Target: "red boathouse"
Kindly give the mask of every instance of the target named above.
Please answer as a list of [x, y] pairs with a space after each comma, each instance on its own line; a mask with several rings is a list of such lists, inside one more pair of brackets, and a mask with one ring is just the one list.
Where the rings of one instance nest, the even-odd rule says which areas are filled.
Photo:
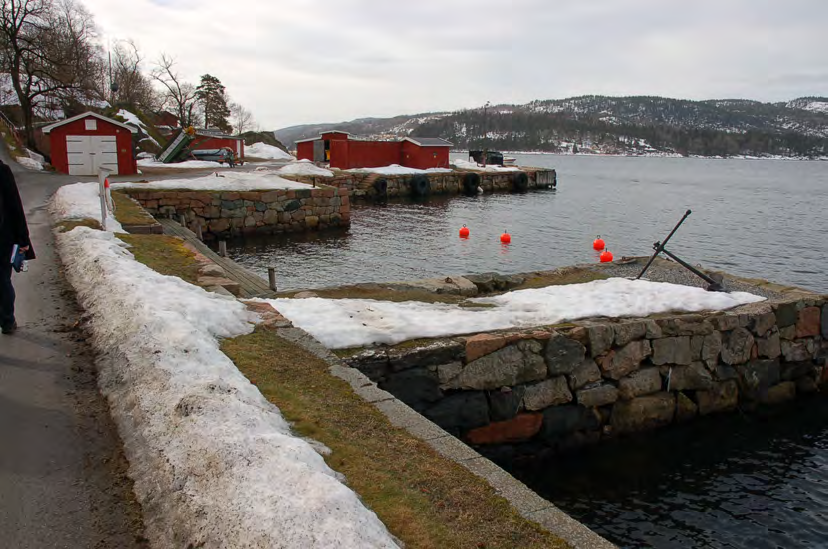
[[87, 112], [42, 128], [43, 133], [50, 136], [51, 162], [57, 171], [72, 175], [87, 176], [96, 176], [99, 168], [109, 169], [113, 174], [137, 174], [137, 167], [132, 145], [132, 134], [137, 133], [137, 129], [131, 126], [92, 112]]
[[327, 131], [316, 138], [297, 141], [297, 158], [318, 162], [329, 163], [331, 167], [342, 169], [379, 167], [397, 164], [407, 167], [421, 169], [449, 167], [449, 153], [452, 143], [439, 138], [407, 137], [399, 141], [371, 141], [352, 139], [350, 133], [339, 131]]

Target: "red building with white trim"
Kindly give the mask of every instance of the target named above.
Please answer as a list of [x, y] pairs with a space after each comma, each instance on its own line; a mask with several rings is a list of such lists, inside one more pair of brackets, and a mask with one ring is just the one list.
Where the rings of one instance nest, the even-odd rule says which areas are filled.
[[297, 141], [297, 158], [318, 162], [329, 163], [331, 167], [342, 169], [380, 167], [393, 164], [420, 169], [443, 167], [449, 168], [449, 153], [452, 143], [439, 138], [408, 137], [398, 141], [369, 141], [353, 139], [347, 132], [329, 131], [321, 134], [316, 138]]
[[50, 138], [51, 162], [56, 170], [71, 175], [96, 176], [99, 168], [109, 169], [113, 174], [137, 174], [137, 164], [133, 153], [132, 134], [138, 132], [136, 128], [93, 112], [87, 112], [47, 126], [41, 130]]

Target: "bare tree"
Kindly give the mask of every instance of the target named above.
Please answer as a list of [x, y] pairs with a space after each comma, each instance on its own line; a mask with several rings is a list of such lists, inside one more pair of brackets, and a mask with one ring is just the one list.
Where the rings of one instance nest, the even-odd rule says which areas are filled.
[[27, 147], [35, 148], [33, 125], [36, 109], [40, 107], [49, 99], [77, 99], [83, 95], [87, 95], [95, 89], [95, 81], [101, 70], [101, 54], [95, 43], [96, 35], [92, 16], [84, 7], [73, 0], [3, 0], [0, 9], [0, 70], [9, 74], [12, 85], [21, 107]]
[[118, 84], [117, 92], [112, 93], [116, 102], [122, 104], [139, 107], [145, 110], [153, 111], [158, 109], [162, 101], [153, 87], [151, 79], [142, 71], [142, 64], [144, 60], [138, 47], [132, 40], [116, 42], [111, 54], [111, 81]]
[[162, 52], [155, 68], [151, 74], [152, 78], [162, 86], [165, 103], [175, 110], [182, 127], [187, 127], [193, 125], [199, 114], [199, 104], [196, 87], [189, 83], [184, 82], [182, 78], [175, 69], [175, 59]]
[[251, 112], [247, 110], [244, 106], [238, 103], [231, 103], [230, 107], [232, 124], [237, 135], [241, 134], [247, 131], [250, 131], [255, 123]]

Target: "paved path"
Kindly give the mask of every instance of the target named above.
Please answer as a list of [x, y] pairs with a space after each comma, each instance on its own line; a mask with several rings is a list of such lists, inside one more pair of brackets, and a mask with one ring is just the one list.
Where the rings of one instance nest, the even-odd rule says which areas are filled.
[[117, 548], [144, 547], [139, 509], [132, 496], [132, 486], [125, 474], [127, 465], [105, 401], [98, 392], [92, 358], [82, 332], [74, 327], [80, 314], [61, 274], [46, 210], [46, 201], [58, 187], [82, 178], [27, 171], [9, 158], [4, 148], [0, 146], [0, 158], [12, 167], [20, 189], [38, 259], [30, 263], [30, 272], [16, 276], [18, 332], [14, 336], [0, 335], [0, 548]]

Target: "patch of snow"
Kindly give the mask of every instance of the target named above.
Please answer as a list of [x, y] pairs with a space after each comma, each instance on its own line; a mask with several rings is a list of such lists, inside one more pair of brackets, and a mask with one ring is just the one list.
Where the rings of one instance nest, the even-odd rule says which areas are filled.
[[276, 147], [265, 143], [259, 142], [245, 147], [245, 155], [250, 157], [273, 160], [295, 160], [295, 157]]
[[128, 188], [136, 188], [157, 190], [172, 189], [181, 189], [215, 191], [240, 191], [269, 190], [310, 189], [314, 187], [309, 184], [287, 180], [273, 173], [263, 172], [254, 172], [224, 171], [217, 176], [218, 172], [209, 175], [196, 178], [186, 178], [155, 181], [143, 183], [131, 182], [111, 184], [113, 189]]
[[128, 124], [131, 124], [142, 130], [148, 134], [146, 125], [142, 122], [138, 116], [131, 112], [124, 109], [120, 109], [117, 114], [119, 116], [125, 119]]
[[[55, 194], [50, 204], [50, 212], [55, 221], [59, 221], [86, 219], [101, 220], [101, 206], [99, 190], [99, 183], [95, 182], [77, 183], [60, 187]], [[106, 231], [125, 233], [120, 223], [108, 212], [106, 223]]]
[[193, 169], [218, 168], [223, 166], [221, 163], [210, 161], [191, 160], [175, 163], [166, 164], [153, 159], [145, 159], [137, 160], [137, 165], [141, 167], [158, 168], [176, 168]]
[[375, 343], [394, 344], [411, 339], [441, 337], [517, 327], [521, 328], [555, 324], [570, 320], [594, 317], [643, 317], [654, 313], [711, 311], [728, 309], [739, 305], [761, 301], [765, 298], [742, 292], [725, 293], [709, 292], [699, 288], [640, 280], [616, 278], [585, 283], [515, 291], [497, 297], [476, 298], [469, 301], [492, 305], [496, 307], [477, 310], [446, 304], [409, 301], [400, 303], [362, 299], [277, 299], [268, 301], [295, 325], [307, 331], [328, 347], [334, 349], [371, 345]]
[[398, 546], [376, 515], [362, 504], [356, 494], [337, 479], [337, 475], [307, 441], [293, 435], [278, 408], [268, 402], [219, 349], [219, 339], [251, 333], [255, 318], [235, 299], [207, 292], [176, 277], [164, 276], [135, 261], [127, 246], [111, 234], [80, 227], [57, 236], [58, 247], [70, 280], [90, 318], [90, 327], [99, 357], [99, 387], [109, 402], [128, 458], [136, 496], [145, 511], [147, 536], [153, 546], [264, 547], [364, 547], [393, 548]]
[[148, 159], [155, 159], [155, 155], [151, 153], [147, 152], [141, 152], [136, 155], [137, 160]]
[[332, 171], [316, 166], [311, 161], [304, 159], [284, 166], [279, 171], [280, 173], [294, 175], [301, 175], [322, 176], [331, 177], [334, 175]]
[[520, 171], [519, 167], [510, 166], [488, 165], [484, 167], [479, 165], [475, 162], [459, 159], [451, 160], [452, 165], [459, 169], [462, 169], [485, 172], [513, 172]]
[[31, 158], [27, 157], [16, 157], [15, 160], [20, 164], [27, 168], [40, 171], [43, 170], [43, 165], [39, 162]]
[[386, 175], [422, 174], [433, 173], [451, 173], [453, 170], [445, 168], [436, 168], [420, 169], [405, 167], [397, 164], [393, 164], [389, 166], [369, 168], [359, 168], [347, 170], [346, 171], [354, 173], [374, 173]]

